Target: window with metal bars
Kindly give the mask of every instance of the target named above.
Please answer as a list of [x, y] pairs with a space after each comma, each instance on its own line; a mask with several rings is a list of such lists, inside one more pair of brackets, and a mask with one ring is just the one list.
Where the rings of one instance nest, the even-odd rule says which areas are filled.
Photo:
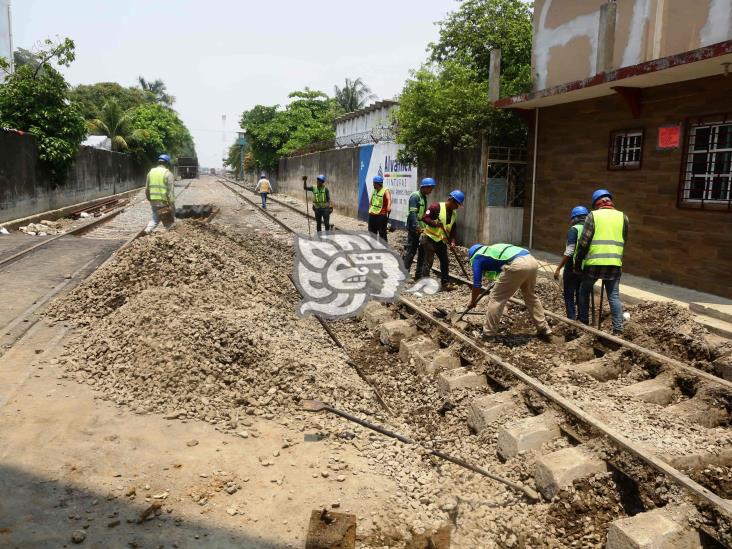
[[641, 168], [643, 141], [643, 129], [633, 129], [631, 130], [621, 130], [611, 132], [610, 139], [610, 146], [608, 162], [608, 169], [615, 170], [636, 170]]
[[712, 121], [696, 121], [688, 125], [686, 154], [679, 194], [679, 204], [686, 207], [732, 210], [732, 123], [729, 119], [729, 115], [723, 115]]

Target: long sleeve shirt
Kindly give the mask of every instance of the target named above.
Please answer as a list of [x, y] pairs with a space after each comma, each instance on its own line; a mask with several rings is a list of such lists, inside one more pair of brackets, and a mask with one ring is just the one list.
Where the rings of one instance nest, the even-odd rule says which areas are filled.
[[565, 265], [565, 269], [570, 273], [573, 269], [573, 255], [574, 255], [578, 239], [578, 235], [577, 230], [575, 230], [574, 226], [571, 226], [568, 231], [567, 236], [565, 250], [563, 255], [569, 259]]
[[[582, 233], [577, 244], [575, 260], [575, 270], [580, 270], [581, 266], [589, 251], [590, 246], [594, 236], [595, 228], [593, 213], [591, 211], [586, 217]], [[622, 271], [621, 266], [609, 265], [591, 265], [582, 270], [584, 273], [593, 278], [600, 279], [615, 279], [620, 278]], [[623, 228], [623, 239], [626, 244], [628, 239], [629, 220], [625, 214]]]
[[269, 180], [265, 178], [259, 180], [255, 189], [255, 193], [271, 193], [272, 191], [271, 184]]
[[[435, 202], [428, 207], [423, 217], [423, 221], [429, 225], [435, 227], [439, 226], [440, 210], [440, 202]], [[457, 223], [452, 225], [447, 239], [451, 242], [457, 240]], [[454, 215], [454, 211], [449, 209], [448, 208], [446, 218], [448, 226], [452, 220], [452, 216]]]
[[503, 259], [495, 259], [491, 257], [483, 255], [479, 255], [473, 259], [472, 267], [473, 273], [473, 288], [481, 288], [484, 276], [491, 280], [496, 280], [504, 266], [517, 257], [529, 255], [528, 250], [524, 250], [511, 257]]
[[414, 193], [409, 197], [407, 223], [406, 223], [408, 231], [415, 231], [419, 226], [419, 220], [417, 216], [420, 208], [420, 204], [422, 200], [426, 201], [426, 197], [420, 193]]

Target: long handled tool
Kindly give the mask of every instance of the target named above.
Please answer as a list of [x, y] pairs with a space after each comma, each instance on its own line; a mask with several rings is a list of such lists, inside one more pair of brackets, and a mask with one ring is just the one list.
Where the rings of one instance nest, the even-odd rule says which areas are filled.
[[[308, 200], [308, 194], [307, 188], [304, 189], [306, 209], [305, 215], [306, 213], [306, 215], [308, 226], [308, 234], [310, 238], [311, 236], [311, 227], [309, 211]], [[304, 187], [306, 187], [306, 185], [308, 177], [307, 175], [303, 175], [302, 177], [304, 185]]]
[[466, 279], [470, 280], [471, 277], [469, 275], [465, 267], [459, 257], [456, 251], [453, 247], [448, 244], [449, 249], [451, 250], [463, 273]]
[[492, 479], [522, 493], [532, 501], [539, 501], [540, 497], [538, 493], [529, 487], [522, 484], [505, 479], [479, 467], [435, 449], [427, 447], [397, 433], [392, 432], [379, 425], [373, 424], [343, 411], [334, 408], [317, 400], [303, 400], [303, 409], [307, 411], [318, 412], [325, 410], [369, 429], [398, 440], [406, 444], [416, 444], [427, 450], [430, 454]]
[[[481, 291], [476, 301], [476, 306], [480, 301], [481, 299], [490, 293], [496, 282], [491, 283], [491, 284]], [[460, 322], [465, 315], [468, 314], [471, 309], [467, 309], [461, 313], [456, 322]]]
[[595, 301], [594, 288], [592, 288], [590, 292], [590, 296], [591, 316], [591, 325], [595, 325], [596, 316]]

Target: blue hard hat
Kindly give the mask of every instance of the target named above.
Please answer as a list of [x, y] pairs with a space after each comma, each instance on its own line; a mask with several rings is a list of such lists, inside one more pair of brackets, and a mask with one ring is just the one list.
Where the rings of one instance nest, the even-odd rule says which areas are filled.
[[481, 244], [473, 244], [469, 249], [469, 258], [472, 258], [473, 256], [477, 251], [478, 250], [484, 246]]
[[167, 154], [162, 154], [158, 157], [158, 161], [163, 161], [167, 163], [170, 163], [171, 161], [171, 157]]
[[326, 180], [326, 176], [323, 174], [321, 174], [317, 176], [317, 181], [325, 182]]
[[434, 187], [436, 186], [436, 182], [433, 178], [429, 177], [422, 179], [421, 184], [420, 182], [420, 187]]
[[451, 192], [450, 192], [448, 196], [454, 200], [456, 202], [461, 205], [464, 203], [465, 198], [465, 194], [460, 190], [455, 190]]
[[612, 193], [608, 190], [604, 189], [597, 189], [592, 195], [592, 205], [594, 206], [596, 202], [600, 199], [604, 197], [608, 197], [612, 199], [613, 197]]
[[589, 210], [586, 207], [582, 206], [575, 206], [571, 211], [571, 219], [573, 219], [577, 217], [585, 216], [589, 214]]
[[375, 184], [383, 184], [384, 180], [383, 176], [379, 175], [375, 176], [374, 175], [373, 182]]

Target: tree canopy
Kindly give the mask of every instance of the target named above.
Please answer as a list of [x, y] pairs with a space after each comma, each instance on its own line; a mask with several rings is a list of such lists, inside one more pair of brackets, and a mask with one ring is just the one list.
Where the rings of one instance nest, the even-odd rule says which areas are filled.
[[104, 105], [112, 101], [117, 103], [123, 112], [148, 102], [149, 98], [144, 91], [136, 87], [124, 87], [114, 82], [102, 82], [88, 85], [79, 85], [70, 90], [70, 99], [78, 104], [86, 120], [100, 118]]
[[462, 0], [460, 7], [439, 24], [440, 30], [439, 40], [429, 45], [429, 61], [408, 78], [400, 98], [400, 105], [395, 115], [398, 141], [406, 146], [401, 153], [402, 160], [413, 162], [421, 158], [431, 158], [442, 149], [469, 149], [479, 145], [484, 136], [490, 144], [512, 146], [525, 145], [526, 131], [522, 123], [506, 112], [497, 110], [488, 102], [489, 62], [491, 49], [499, 47], [502, 51], [501, 91], [503, 95], [512, 95], [528, 91], [531, 86], [531, 65], [532, 17], [531, 5], [519, 0]]
[[376, 99], [376, 95], [372, 93], [370, 88], [366, 85], [360, 77], [355, 79], [346, 78], [343, 88], [334, 85], [334, 98], [336, 102], [345, 113], [349, 113], [365, 107], [369, 101]]
[[[21, 65], [0, 84], [0, 126], [25, 131], [35, 136], [38, 142], [39, 157], [54, 182], [62, 181], [74, 160], [79, 145], [86, 135], [85, 121], [78, 107], [69, 101], [69, 86], [65, 79], [52, 65], [67, 66], [75, 59], [74, 44], [72, 40], [66, 39], [56, 42], [46, 39], [28, 62]], [[0, 70], [9, 73], [9, 61], [0, 57]]]

